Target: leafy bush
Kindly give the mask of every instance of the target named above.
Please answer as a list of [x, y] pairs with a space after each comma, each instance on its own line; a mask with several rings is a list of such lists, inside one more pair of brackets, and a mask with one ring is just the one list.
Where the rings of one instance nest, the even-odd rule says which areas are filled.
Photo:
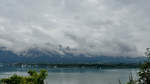
[[150, 84], [150, 48], [145, 49], [148, 51], [145, 52], [146, 58], [147, 56], [147, 61], [144, 62], [140, 67], [140, 71], [138, 72], [139, 78], [140, 79], [134, 80], [133, 81], [133, 77], [129, 77], [129, 82], [126, 84]]
[[147, 61], [144, 62], [144, 64], [142, 64], [140, 68], [140, 72], [138, 73], [139, 77], [138, 81], [139, 83], [140, 84], [150, 84], [150, 48], [145, 49], [148, 51], [146, 52], [145, 53], [145, 54], [147, 57], [148, 58]]
[[16, 75], [16, 74], [8, 78], [5, 78], [1, 79], [2, 84], [44, 84], [44, 80], [45, 80], [48, 74], [46, 70], [40, 70], [40, 72], [39, 73], [34, 70], [29, 70], [28, 72], [29, 76], [20, 76]]

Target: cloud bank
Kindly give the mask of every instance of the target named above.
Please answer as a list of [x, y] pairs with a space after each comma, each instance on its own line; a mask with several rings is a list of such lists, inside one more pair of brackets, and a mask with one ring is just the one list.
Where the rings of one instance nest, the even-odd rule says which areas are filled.
[[46, 49], [60, 51], [56, 48], [60, 45], [74, 49], [74, 53], [79, 53], [95, 55], [102, 56], [143, 56], [143, 52], [145, 51], [145, 48], [150, 47], [150, 37], [149, 39], [150, 33], [150, 13], [149, 8], [150, 10], [149, 0], [0, 0], [0, 46], [3, 46], [15, 52], [20, 52], [28, 49], [37, 47]]

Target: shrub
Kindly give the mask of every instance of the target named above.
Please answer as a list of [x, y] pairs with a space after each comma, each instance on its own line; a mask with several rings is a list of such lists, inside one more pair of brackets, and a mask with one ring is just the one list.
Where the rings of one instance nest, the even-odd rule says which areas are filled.
[[29, 70], [28, 72], [29, 76], [20, 76], [16, 75], [16, 74], [8, 78], [5, 78], [1, 79], [2, 84], [44, 84], [44, 80], [45, 80], [48, 74], [46, 70], [40, 70], [40, 72], [39, 73], [34, 70]]
[[134, 81], [132, 77], [129, 77], [129, 82], [126, 84], [150, 84], [150, 48], [145, 49], [148, 51], [145, 52], [146, 58], [147, 56], [147, 61], [146, 61], [140, 66], [140, 70], [139, 73], [138, 71], [139, 79], [135, 80]]

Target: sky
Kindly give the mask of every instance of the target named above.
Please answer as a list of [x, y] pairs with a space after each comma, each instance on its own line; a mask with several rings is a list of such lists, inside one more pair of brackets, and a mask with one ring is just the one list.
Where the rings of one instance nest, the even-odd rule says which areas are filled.
[[150, 33], [150, 0], [0, 0], [0, 47], [4, 47], [15, 52], [21, 52], [27, 50], [31, 48], [39, 48], [46, 49], [50, 51], [54, 50], [60, 52], [58, 48], [60, 45], [65, 48], [66, 47], [73, 49], [72, 53], [80, 53], [101, 56], [132, 56], [130, 57], [143, 56], [146, 47], [150, 47], [150, 37], [149, 39]]

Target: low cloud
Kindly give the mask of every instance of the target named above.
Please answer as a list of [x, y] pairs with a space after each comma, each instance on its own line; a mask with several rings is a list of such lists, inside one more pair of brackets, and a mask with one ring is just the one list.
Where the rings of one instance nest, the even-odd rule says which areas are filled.
[[34, 47], [45, 48], [51, 50], [57, 50], [56, 48], [60, 45], [74, 49], [75, 49], [75, 53], [80, 53], [101, 56], [143, 56], [143, 52], [144, 52], [146, 48], [150, 46], [150, 38], [149, 40], [150, 32], [150, 16], [149, 5], [150, 1], [146, 0], [147, 1], [139, 0], [108, 0], [110, 1], [102, 0], [0, 0], [0, 46], [3, 46], [15, 52], [23, 51]]

